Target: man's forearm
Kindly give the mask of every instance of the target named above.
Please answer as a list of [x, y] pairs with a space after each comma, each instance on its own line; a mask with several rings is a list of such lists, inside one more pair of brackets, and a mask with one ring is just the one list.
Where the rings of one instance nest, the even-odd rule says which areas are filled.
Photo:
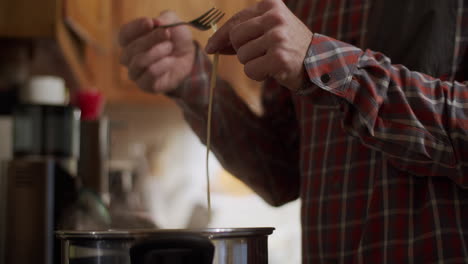
[[[280, 91], [270, 98], [274, 101], [265, 104], [265, 115], [260, 117], [253, 113], [244, 102], [234, 91], [228, 82], [218, 78], [213, 101], [212, 132], [212, 149], [218, 159], [225, 168], [249, 186], [258, 194], [269, 203], [273, 205], [280, 205], [297, 198], [299, 194], [299, 189], [297, 124], [293, 115], [291, 100], [280, 100], [286, 103], [281, 104], [276, 101], [280, 96], [290, 96], [289, 91], [276, 85], [274, 89], [269, 89], [270, 95], [276, 89]], [[212, 66], [207, 56], [198, 50], [195, 66], [190, 76], [182, 86], [167, 95], [175, 100], [182, 109], [186, 120], [202, 142], [206, 144], [206, 128], [209, 93], [209, 82]], [[274, 113], [270, 108], [275, 109]]]
[[390, 59], [381, 54], [370, 51], [363, 51], [355, 47], [321, 35], [315, 34], [305, 61], [310, 80], [310, 85], [298, 93], [307, 94], [309, 90], [317, 86], [337, 96], [344, 112], [343, 126], [353, 135], [359, 137], [365, 145], [388, 154], [397, 167], [421, 175], [460, 175], [452, 177], [460, 184], [468, 188], [468, 179], [461, 178], [468, 170], [465, 164], [467, 158], [468, 136], [466, 132], [468, 112], [468, 90], [466, 84], [443, 82], [432, 77], [411, 71], [400, 65], [392, 65]]

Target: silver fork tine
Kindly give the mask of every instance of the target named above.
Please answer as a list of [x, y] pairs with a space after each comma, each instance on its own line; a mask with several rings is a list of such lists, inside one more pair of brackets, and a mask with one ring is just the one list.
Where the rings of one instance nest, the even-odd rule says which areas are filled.
[[222, 17], [223, 19], [224, 13], [220, 13], [218, 14], [209, 21], [206, 21], [206, 23], [204, 25], [211, 27], [214, 24], [218, 23], [219, 19], [220, 21]]
[[159, 26], [159, 27], [163, 28], [167, 28], [172, 27], [183, 25], [190, 25], [202, 31], [210, 29], [214, 23], [216, 23], [224, 16], [224, 12], [221, 11], [213, 7], [209, 10], [197, 18], [188, 22], [184, 21], [178, 22], [176, 23]]
[[213, 8], [210, 9], [206, 12], [197, 18], [192, 21], [198, 21], [203, 20], [206, 16], [210, 15], [211, 12], [217, 9], [213, 7]]
[[215, 24], [220, 20], [222, 19], [225, 14], [223, 13], [222, 13], [219, 15], [210, 22], [210, 24]]
[[219, 10], [217, 10], [213, 12], [208, 16], [207, 16], [202, 19], [198, 20], [198, 22], [202, 24], [206, 24], [206, 21], [211, 21], [213, 17], [217, 16], [217, 15], [222, 12]]

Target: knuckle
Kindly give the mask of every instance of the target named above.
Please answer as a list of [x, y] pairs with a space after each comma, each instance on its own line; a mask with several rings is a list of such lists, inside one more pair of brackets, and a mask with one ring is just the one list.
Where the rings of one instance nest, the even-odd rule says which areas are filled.
[[177, 14], [174, 11], [170, 10], [163, 10], [160, 14], [158, 18], [157, 18], [161, 23], [166, 24], [179, 22], [181, 21]]
[[144, 57], [149, 58], [158, 58], [166, 56], [169, 52], [169, 47], [166, 42], [163, 42], [163, 43], [155, 45], [149, 49], [149, 50], [144, 56]]
[[275, 0], [264, 0], [258, 3], [259, 7], [259, 8], [265, 10], [269, 10], [275, 8], [277, 4]]
[[159, 88], [159, 84], [158, 80], [157, 80], [153, 78], [150, 80], [150, 84], [147, 91], [148, 91], [152, 93], [156, 92]]
[[247, 62], [246, 58], [238, 53], [237, 55], [238, 59], [241, 64], [245, 65]]
[[142, 44], [142, 45], [152, 47], [150, 46], [155, 45], [162, 41], [164, 38], [164, 30], [162, 29], [156, 29], [143, 39], [144, 40]]
[[239, 37], [237, 36], [239, 36], [238, 32], [239, 33], [238, 27], [234, 27], [229, 33], [229, 39], [232, 45], [236, 51], [240, 48], [241, 48], [242, 44]]
[[268, 13], [266, 18], [268, 23], [274, 26], [283, 25], [288, 23], [286, 16], [280, 12], [274, 11]]
[[[139, 24], [135, 25], [132, 25], [132, 27], [128, 29], [133, 31], [137, 31], [136, 30], [143, 32], [141, 33], [144, 33], [153, 28], [153, 23], [151, 19], [146, 17], [144, 17], [142, 18], [136, 19], [135, 22]], [[127, 36], [128, 37], [132, 34], [128, 33]], [[140, 30], [137, 29], [140, 28]]]
[[[237, 13], [236, 13], [231, 17], [230, 21], [231, 21], [236, 24], [240, 22], [242, 21], [242, 18], [244, 15], [242, 11]], [[236, 21], [237, 23], [235, 23]]]
[[274, 60], [275, 61], [276, 61], [281, 65], [287, 65], [288, 63], [288, 57], [287, 53], [283, 50], [279, 48], [276, 48], [271, 50], [271, 55]]
[[128, 23], [123, 25], [120, 29], [118, 33], [118, 42], [121, 47], [123, 47], [127, 45], [141, 34], [135, 34], [135, 32], [140, 32], [142, 33], [147, 31], [151, 29], [153, 26], [151, 19], [142, 17], [143, 18], [138, 18], [133, 20]]
[[147, 71], [153, 79], [154, 77], [155, 76], [156, 76], [160, 69], [159, 70], [159, 65], [153, 64], [154, 65], [150, 65], [147, 70]]
[[239, 48], [238, 45], [236, 38], [236, 32], [235, 30], [231, 30], [229, 33], [229, 39], [233, 47], [237, 50]]
[[275, 30], [271, 30], [269, 33], [269, 38], [271, 42], [277, 44], [277, 45], [283, 43], [288, 40], [288, 37], [286, 33], [282, 30], [277, 29]]
[[231, 26], [231, 31], [238, 25], [245, 21], [249, 15], [248, 15], [246, 11], [242, 11], [240, 12], [235, 14], [225, 23], [229, 26]]
[[244, 67], [244, 73], [251, 79], [257, 81], [261, 81], [265, 79], [256, 71], [252, 65], [252, 64], [247, 63]]
[[140, 53], [132, 58], [130, 63], [129, 66], [130, 69], [138, 69], [142, 68], [144, 63], [143, 60], [144, 59], [142, 55]]
[[238, 49], [237, 54], [238, 59], [240, 63], [245, 65], [248, 61], [247, 59], [247, 55], [245, 49], [245, 48], [240, 47], [242, 48]]
[[247, 74], [245, 75], [251, 79], [258, 81], [259, 81], [249, 68], [250, 67], [245, 66], [244, 69], [244, 73]]

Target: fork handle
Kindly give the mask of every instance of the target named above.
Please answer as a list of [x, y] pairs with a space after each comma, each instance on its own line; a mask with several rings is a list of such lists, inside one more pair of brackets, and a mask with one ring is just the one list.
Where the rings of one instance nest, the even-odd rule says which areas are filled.
[[187, 22], [180, 22], [176, 23], [170, 24], [158, 26], [157, 28], [166, 28], [178, 26], [183, 25], [190, 24]]

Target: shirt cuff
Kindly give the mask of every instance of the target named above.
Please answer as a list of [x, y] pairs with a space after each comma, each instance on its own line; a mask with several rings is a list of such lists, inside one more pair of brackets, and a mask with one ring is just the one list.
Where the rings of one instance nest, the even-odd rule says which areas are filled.
[[357, 68], [357, 63], [363, 51], [354, 46], [320, 34], [315, 33], [313, 37], [305, 58], [304, 63], [306, 71], [311, 83], [309, 83], [297, 92], [300, 95], [309, 93], [317, 86], [325, 90], [344, 98], [348, 97], [347, 92], [347, 88], [351, 82], [353, 74]]

